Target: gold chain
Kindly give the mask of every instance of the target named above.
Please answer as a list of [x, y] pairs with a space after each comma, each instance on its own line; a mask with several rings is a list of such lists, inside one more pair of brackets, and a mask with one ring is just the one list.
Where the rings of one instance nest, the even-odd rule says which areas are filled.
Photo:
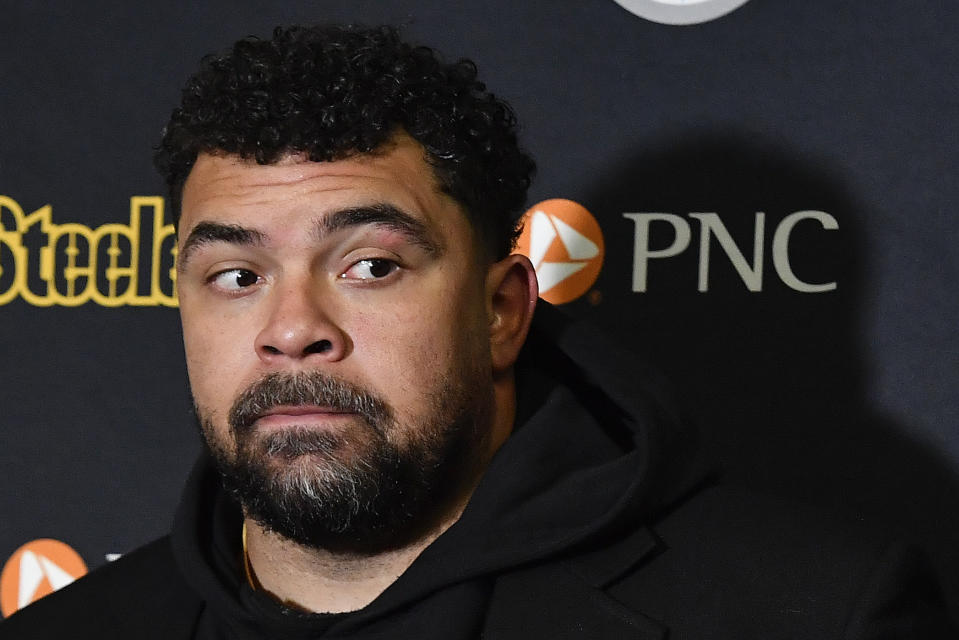
[[248, 583], [253, 590], [257, 590], [257, 586], [253, 571], [248, 552], [247, 543], [247, 530], [246, 521], [244, 520], [242, 528], [242, 542], [243, 564], [246, 578]]

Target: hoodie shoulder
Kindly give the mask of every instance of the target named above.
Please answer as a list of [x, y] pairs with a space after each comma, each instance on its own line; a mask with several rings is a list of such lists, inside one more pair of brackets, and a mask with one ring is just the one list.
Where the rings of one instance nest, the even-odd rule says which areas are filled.
[[0, 640], [37, 640], [71, 638], [81, 639], [94, 638], [100, 640], [114, 638], [162, 639], [173, 640], [190, 637], [202, 604], [180, 575], [175, 563], [168, 537], [163, 537], [95, 570], [64, 588], [30, 605], [0, 623]]
[[837, 517], [814, 508], [732, 488], [712, 487], [683, 502], [651, 527], [659, 542], [659, 553], [610, 587], [609, 593], [618, 600], [638, 603], [646, 614], [672, 628], [676, 638], [700, 637], [709, 630], [715, 638], [792, 638], [801, 637], [859, 639], [883, 637], [936, 639], [957, 637], [947, 615], [939, 585], [924, 555], [914, 548], [878, 535], [874, 527]]

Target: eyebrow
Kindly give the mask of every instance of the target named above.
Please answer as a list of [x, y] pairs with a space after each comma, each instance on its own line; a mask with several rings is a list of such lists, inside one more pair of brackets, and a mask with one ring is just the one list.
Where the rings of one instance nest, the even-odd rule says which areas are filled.
[[182, 270], [187, 263], [191, 255], [202, 245], [213, 243], [225, 243], [237, 245], [258, 246], [264, 245], [267, 237], [262, 232], [237, 225], [226, 224], [206, 221], [200, 221], [191, 231], [178, 255], [178, 268]]
[[331, 213], [317, 223], [315, 233], [319, 238], [347, 228], [366, 225], [380, 226], [403, 235], [411, 242], [419, 246], [430, 254], [439, 254], [443, 252], [443, 247], [430, 231], [424, 222], [391, 204], [385, 203], [342, 209]]
[[[342, 209], [331, 213], [317, 222], [314, 229], [314, 235], [318, 239], [348, 228], [366, 225], [380, 226], [404, 235], [409, 241], [419, 246], [430, 254], [441, 254], [444, 248], [433, 236], [426, 225], [420, 220], [390, 204], [378, 203], [371, 205]], [[178, 269], [183, 270], [192, 254], [202, 245], [214, 243], [222, 243], [251, 246], [265, 246], [269, 237], [260, 231], [236, 225], [205, 221], [201, 221], [191, 230], [178, 256]]]

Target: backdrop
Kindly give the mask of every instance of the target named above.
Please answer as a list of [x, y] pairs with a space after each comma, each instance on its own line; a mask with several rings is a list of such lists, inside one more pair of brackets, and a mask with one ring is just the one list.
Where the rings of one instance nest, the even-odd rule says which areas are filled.
[[587, 318], [667, 374], [703, 434], [703, 445], [729, 480], [850, 514], [925, 544], [944, 577], [953, 610], [959, 613], [959, 399], [957, 270], [959, 167], [958, 13], [953, 2], [729, 0], [491, 0], [459, 4], [438, 0], [326, 0], [167, 2], [35, 2], [3, 0], [0, 46], [0, 430], [0, 563], [34, 539], [53, 538], [73, 548], [33, 546], [19, 552], [0, 585], [7, 610], [15, 589], [31, 597], [97, 565], [165, 532], [199, 442], [190, 409], [170, 272], [173, 233], [150, 157], [161, 127], [201, 56], [247, 34], [265, 35], [278, 23], [332, 21], [402, 24], [409, 38], [433, 45], [452, 58], [472, 56], [490, 87], [513, 104], [522, 124], [522, 140], [540, 164], [529, 205], [558, 197], [577, 202], [591, 215], [552, 203], [538, 207], [531, 249], [557, 297], [580, 295], [561, 307], [573, 316]]

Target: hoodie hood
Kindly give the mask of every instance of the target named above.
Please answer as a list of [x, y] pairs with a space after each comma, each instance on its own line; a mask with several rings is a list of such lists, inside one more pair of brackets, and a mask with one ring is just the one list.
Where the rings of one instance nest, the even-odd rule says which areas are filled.
[[673, 409], [657, 376], [585, 323], [573, 323], [554, 308], [540, 302], [528, 341], [516, 366], [518, 419], [512, 435], [495, 455], [460, 519], [432, 543], [398, 580], [363, 610], [333, 617], [290, 612], [247, 586], [242, 574], [240, 536], [242, 518], [239, 509], [220, 487], [218, 475], [205, 457], [197, 464], [189, 481], [173, 528], [172, 541], [177, 562], [188, 583], [208, 603], [199, 626], [235, 637], [402, 637], [475, 637], [485, 611], [486, 599], [497, 574], [595, 547], [626, 530], [648, 522], [698, 484], [703, 476], [690, 430]]

